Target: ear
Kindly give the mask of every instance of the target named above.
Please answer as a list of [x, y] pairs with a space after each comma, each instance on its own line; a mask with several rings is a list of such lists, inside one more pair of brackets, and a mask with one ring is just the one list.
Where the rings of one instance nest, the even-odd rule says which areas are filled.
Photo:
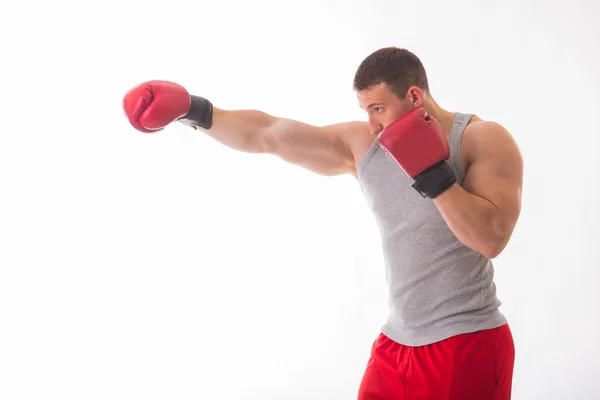
[[424, 99], [424, 95], [423, 91], [419, 88], [415, 86], [411, 86], [408, 90], [407, 95], [407, 99], [410, 101], [414, 108], [416, 108], [420, 107], [423, 103]]

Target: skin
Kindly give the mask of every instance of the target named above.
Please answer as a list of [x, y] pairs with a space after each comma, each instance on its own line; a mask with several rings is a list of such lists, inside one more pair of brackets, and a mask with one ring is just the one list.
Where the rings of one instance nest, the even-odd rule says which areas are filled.
[[[277, 156], [283, 160], [326, 176], [349, 174], [357, 178], [358, 166], [378, 134], [393, 121], [406, 112], [416, 107], [422, 107], [439, 122], [445, 135], [449, 136], [455, 114], [440, 107], [430, 95], [417, 87], [410, 87], [402, 98], [398, 96], [385, 84], [380, 84], [357, 93], [359, 105], [368, 114], [368, 122], [354, 121], [318, 127], [289, 119], [275, 117], [257, 110], [237, 110], [231, 111], [215, 108], [213, 114], [213, 126], [205, 132], [216, 140], [232, 148], [249, 153], [265, 153]], [[510, 240], [520, 213], [523, 175], [523, 160], [515, 140], [505, 128], [496, 122], [485, 121], [473, 115], [463, 134], [461, 156], [463, 167], [466, 173], [462, 187], [457, 183], [433, 200], [450, 229], [463, 244], [489, 258], [495, 258], [502, 252]]]

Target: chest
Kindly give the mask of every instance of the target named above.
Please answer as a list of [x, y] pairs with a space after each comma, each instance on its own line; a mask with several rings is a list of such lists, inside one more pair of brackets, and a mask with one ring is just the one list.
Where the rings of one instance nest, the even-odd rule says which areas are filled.
[[445, 224], [437, 208], [431, 199], [424, 198], [412, 187], [413, 181], [386, 151], [381, 148], [375, 143], [365, 154], [359, 168], [359, 183], [368, 205], [385, 237], [395, 235], [399, 232], [420, 230], [424, 228], [431, 229], [445, 229]]

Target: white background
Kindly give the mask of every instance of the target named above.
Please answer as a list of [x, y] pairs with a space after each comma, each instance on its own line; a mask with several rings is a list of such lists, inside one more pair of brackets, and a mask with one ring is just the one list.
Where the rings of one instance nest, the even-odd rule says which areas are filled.
[[156, 135], [143, 134], [130, 127], [120, 107], [127, 89], [150, 78], [177, 81], [222, 108], [249, 108], [318, 125], [365, 118], [350, 87], [358, 63], [376, 48], [392, 45], [408, 48], [420, 57], [428, 72], [433, 95], [443, 107], [500, 122], [514, 134], [526, 161], [522, 216], [509, 246], [495, 262], [498, 293], [512, 328], [517, 350], [513, 399], [600, 399], [599, 231], [599, 59], [598, 2], [590, 1], [316, 1], [124, 1], [113, 4], [63, 1], [7, 2], [0, 10], [1, 55], [0, 100], [0, 400], [79, 399], [354, 399], [372, 344], [388, 312], [379, 234], [357, 184], [352, 177], [325, 178], [273, 158], [233, 151], [179, 123]]

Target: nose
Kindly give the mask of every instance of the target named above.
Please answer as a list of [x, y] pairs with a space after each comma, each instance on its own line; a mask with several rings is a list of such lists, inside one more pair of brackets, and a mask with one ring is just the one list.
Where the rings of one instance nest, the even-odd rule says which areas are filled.
[[383, 127], [380, 122], [376, 121], [371, 118], [369, 120], [369, 130], [372, 135], [378, 135], [383, 129]]

